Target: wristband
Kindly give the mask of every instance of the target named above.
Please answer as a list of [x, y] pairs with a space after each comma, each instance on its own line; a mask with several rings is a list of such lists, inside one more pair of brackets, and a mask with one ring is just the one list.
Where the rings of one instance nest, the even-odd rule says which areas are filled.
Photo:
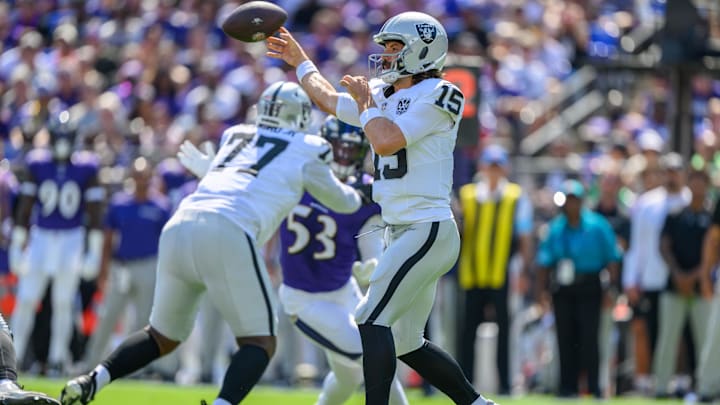
[[363, 128], [367, 125], [368, 122], [375, 118], [379, 118], [384, 116], [383, 115], [379, 109], [375, 107], [372, 107], [365, 110], [365, 111], [360, 114], [360, 121]]
[[302, 82], [303, 78], [309, 74], [315, 72], [320, 72], [315, 65], [311, 60], [306, 60], [297, 66], [296, 71], [296, 75], [298, 79], [298, 82]]

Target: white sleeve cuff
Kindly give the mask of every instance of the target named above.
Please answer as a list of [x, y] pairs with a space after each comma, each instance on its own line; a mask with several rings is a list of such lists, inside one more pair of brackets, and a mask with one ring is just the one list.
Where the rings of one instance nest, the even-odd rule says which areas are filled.
[[374, 107], [365, 110], [360, 116], [360, 121], [363, 129], [370, 121], [376, 118], [384, 117], [383, 116], [383, 115], [379, 109]]
[[339, 93], [337, 103], [335, 114], [339, 120], [354, 126], [361, 127], [360, 116], [359, 110], [356, 101], [347, 93]]

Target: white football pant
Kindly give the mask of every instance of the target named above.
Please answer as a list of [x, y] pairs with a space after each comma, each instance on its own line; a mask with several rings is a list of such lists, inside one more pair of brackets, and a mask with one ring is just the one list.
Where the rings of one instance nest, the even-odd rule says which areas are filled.
[[[323, 388], [316, 405], [339, 405], [345, 403], [358, 388], [363, 381], [362, 358], [362, 346], [358, 329], [354, 319], [354, 311], [362, 296], [354, 278], [351, 278], [346, 285], [332, 292], [310, 293], [281, 284], [279, 292], [280, 301], [284, 310], [291, 318], [296, 326], [303, 334], [324, 351], [331, 371], [324, 379]], [[391, 388], [390, 403], [394, 405], [404, 405], [408, 403], [401, 384], [396, 377]]]
[[81, 228], [65, 230], [52, 230], [34, 227], [31, 229], [28, 247], [28, 272], [20, 277], [18, 285], [17, 300], [11, 321], [17, 357], [21, 362], [25, 355], [28, 343], [34, 324], [37, 307], [47, 289], [48, 282], [52, 280], [52, 315], [50, 337], [50, 347], [48, 361], [53, 364], [65, 365], [69, 360], [69, 347], [74, 326], [74, 304], [80, 279], [80, 271], [84, 249], [85, 229]]

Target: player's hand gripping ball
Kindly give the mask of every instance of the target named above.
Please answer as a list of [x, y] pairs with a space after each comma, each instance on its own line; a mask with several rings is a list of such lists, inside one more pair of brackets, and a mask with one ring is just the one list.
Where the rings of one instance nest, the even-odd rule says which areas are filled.
[[272, 3], [265, 1], [250, 1], [239, 6], [226, 18], [222, 25], [222, 29], [228, 36], [244, 42], [255, 42], [262, 41], [271, 36], [284, 24], [288, 17], [287, 12], [280, 7]]

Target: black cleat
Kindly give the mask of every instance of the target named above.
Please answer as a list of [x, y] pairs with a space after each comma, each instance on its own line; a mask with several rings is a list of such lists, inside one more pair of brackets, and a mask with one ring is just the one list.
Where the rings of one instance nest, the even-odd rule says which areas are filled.
[[67, 382], [61, 394], [60, 400], [63, 405], [86, 405], [94, 399], [96, 392], [95, 372], [90, 372], [92, 373], [80, 376]]
[[0, 405], [39, 405], [43, 404], [48, 405], [60, 405], [60, 402], [53, 398], [43, 393], [28, 391], [23, 390], [17, 383], [10, 381], [7, 381], [0, 383]]

